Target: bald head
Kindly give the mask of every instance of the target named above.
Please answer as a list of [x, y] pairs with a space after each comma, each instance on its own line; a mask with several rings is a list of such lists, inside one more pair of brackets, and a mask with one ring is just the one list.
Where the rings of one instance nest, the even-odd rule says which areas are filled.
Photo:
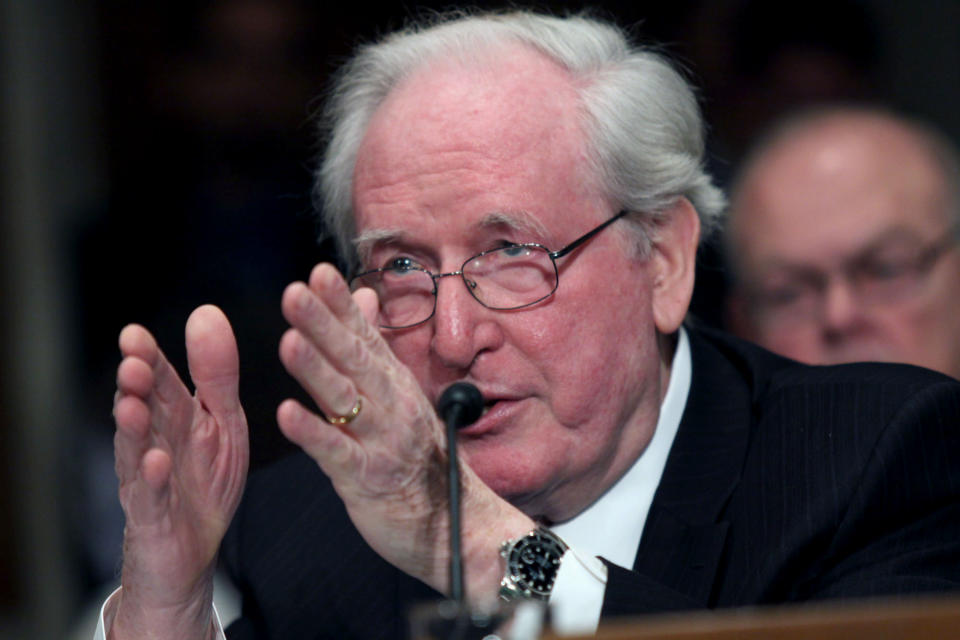
[[955, 249], [958, 207], [955, 161], [943, 140], [926, 128], [879, 111], [844, 109], [807, 115], [782, 126], [752, 155], [734, 190], [728, 228], [728, 249], [738, 284], [731, 315], [735, 331], [785, 355], [815, 364], [862, 360], [905, 361], [960, 376], [960, 277], [960, 260]]
[[954, 196], [938, 146], [928, 131], [880, 112], [844, 110], [818, 114], [799, 119], [785, 126], [751, 157], [734, 191], [729, 223], [731, 238], [737, 244], [746, 227], [756, 224], [773, 225], [777, 231], [781, 225], [802, 220], [807, 228], [827, 224], [834, 231], [848, 225], [861, 226], [921, 215], [944, 218], [957, 215]]

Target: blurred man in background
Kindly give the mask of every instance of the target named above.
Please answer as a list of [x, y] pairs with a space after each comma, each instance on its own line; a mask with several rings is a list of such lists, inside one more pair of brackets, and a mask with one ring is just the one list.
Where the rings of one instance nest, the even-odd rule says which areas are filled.
[[729, 319], [735, 332], [785, 356], [815, 364], [869, 361], [907, 362], [960, 377], [960, 255], [957, 251], [960, 177], [956, 149], [944, 137], [925, 125], [877, 109], [844, 107], [811, 111], [789, 119], [771, 133], [748, 159], [733, 190], [726, 246], [737, 284], [731, 297]]

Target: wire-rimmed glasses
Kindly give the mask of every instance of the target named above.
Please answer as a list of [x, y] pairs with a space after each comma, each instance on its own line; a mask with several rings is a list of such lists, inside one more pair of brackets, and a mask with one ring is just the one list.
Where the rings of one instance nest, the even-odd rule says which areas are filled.
[[386, 266], [361, 273], [350, 280], [350, 289], [369, 287], [377, 293], [380, 304], [380, 327], [390, 329], [404, 329], [424, 323], [435, 314], [438, 280], [450, 276], [459, 276], [475, 300], [485, 307], [496, 310], [514, 310], [534, 305], [551, 296], [557, 290], [559, 278], [556, 260], [565, 256], [627, 213], [623, 210], [562, 248], [553, 252], [538, 243], [511, 244], [482, 252], [467, 259], [457, 271], [436, 274], [424, 268], [410, 257], [397, 257]]
[[941, 257], [958, 246], [958, 232], [952, 228], [927, 245], [909, 250], [880, 251], [871, 250], [850, 259], [832, 274], [812, 269], [802, 269], [773, 285], [762, 286], [755, 283], [748, 285], [747, 291], [753, 310], [761, 321], [771, 324], [790, 325], [823, 318], [827, 290], [833, 278], [846, 283], [859, 305], [868, 306], [897, 303], [921, 290], [923, 282]]

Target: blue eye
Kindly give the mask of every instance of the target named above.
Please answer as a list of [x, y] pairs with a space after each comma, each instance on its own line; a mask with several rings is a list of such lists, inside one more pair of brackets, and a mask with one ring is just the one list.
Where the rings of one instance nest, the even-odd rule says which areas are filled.
[[505, 244], [502, 250], [504, 254], [511, 257], [515, 257], [519, 256], [524, 255], [527, 250], [527, 248], [521, 245], [511, 244]]
[[408, 257], [400, 256], [389, 261], [383, 268], [386, 269], [398, 272], [406, 272], [416, 268], [417, 264], [413, 260]]

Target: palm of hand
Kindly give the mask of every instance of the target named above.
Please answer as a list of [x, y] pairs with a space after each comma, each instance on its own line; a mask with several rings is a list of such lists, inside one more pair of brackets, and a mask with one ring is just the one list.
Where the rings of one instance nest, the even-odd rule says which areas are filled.
[[247, 423], [237, 397], [237, 350], [225, 318], [217, 310], [205, 306], [192, 315], [186, 331], [191, 373], [198, 392], [192, 397], [149, 334], [140, 327], [130, 327], [121, 334], [121, 349], [126, 356], [118, 372], [119, 393], [114, 407], [118, 427], [115, 441], [121, 501], [126, 517], [123, 579], [125, 591], [151, 595], [151, 606], [172, 606], [207, 590], [217, 551], [241, 496], [248, 463]]

